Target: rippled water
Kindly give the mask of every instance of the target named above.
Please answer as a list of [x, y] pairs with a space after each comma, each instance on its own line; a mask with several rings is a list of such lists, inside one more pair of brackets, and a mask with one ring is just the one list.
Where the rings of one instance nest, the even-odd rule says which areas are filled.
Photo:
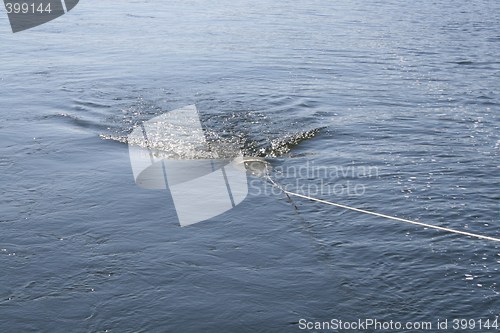
[[[169, 110], [196, 103], [207, 133], [242, 140], [249, 155], [287, 155], [270, 159], [275, 170], [296, 170], [306, 166], [315, 170], [371, 170], [369, 174], [350, 173], [314, 174], [297, 179], [287, 171], [278, 175], [282, 186], [309, 186], [309, 191], [329, 185], [336, 193], [316, 193], [317, 197], [429, 223], [499, 237], [499, 213], [500, 4], [496, 1], [419, 1], [266, 2], [241, 0], [229, 2], [176, 1], [161, 3], [142, 0], [124, 3], [82, 1], [71, 13], [38, 28], [13, 35], [5, 15], [0, 15], [0, 106], [0, 167], [2, 171], [0, 207], [0, 330], [7, 332], [298, 332], [300, 318], [311, 320], [374, 318], [401, 321], [496, 317], [500, 314], [500, 249], [497, 244], [402, 224], [297, 199], [292, 204], [281, 194], [255, 193], [267, 185], [255, 178], [250, 196], [236, 208], [207, 222], [180, 229], [169, 192], [142, 190], [134, 184], [125, 139], [135, 125]], [[306, 140], [293, 141], [310, 130], [316, 133]], [[351, 192], [357, 184], [362, 193]]]

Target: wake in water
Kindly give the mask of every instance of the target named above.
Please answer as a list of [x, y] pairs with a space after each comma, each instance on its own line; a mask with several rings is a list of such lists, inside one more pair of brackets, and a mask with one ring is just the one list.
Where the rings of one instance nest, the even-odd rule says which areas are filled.
[[[169, 156], [172, 158], [184, 159], [189, 158], [222, 158], [234, 156], [235, 147], [239, 147], [244, 156], [252, 156], [266, 158], [287, 157], [292, 157], [291, 153], [292, 149], [300, 144], [304, 141], [315, 137], [324, 128], [315, 128], [307, 131], [283, 134], [282, 137], [256, 141], [245, 138], [239, 137], [233, 140], [229, 140], [224, 138], [213, 139], [214, 134], [211, 135], [211, 139], [207, 141], [209, 146], [213, 148], [209, 151], [213, 154], [204, 153], [200, 152], [199, 156], [191, 156], [179, 154]], [[148, 145], [141, 140], [134, 141], [123, 135], [101, 134], [100, 139], [107, 140], [138, 146], [144, 148], [151, 148], [159, 152], [163, 152], [167, 153], [173, 149], [163, 141], [148, 140]]]
[[[162, 128], [161, 133], [154, 133], [150, 135], [147, 141], [141, 140], [136, 140], [122, 129], [115, 129], [115, 133], [99, 134], [101, 139], [114, 141], [153, 150], [164, 158], [183, 159], [230, 158], [240, 153], [246, 156], [266, 158], [291, 157], [292, 149], [305, 141], [317, 136], [326, 127], [316, 127], [303, 131], [290, 129], [284, 130], [273, 123], [266, 122], [267, 117], [249, 112], [236, 114], [212, 116], [202, 120], [203, 131], [208, 144], [208, 149], [194, 149], [188, 144], [179, 142], [168, 134], [175, 130], [167, 123], [161, 124]], [[135, 124], [127, 129], [126, 132], [130, 132], [134, 129], [142, 125], [142, 116], [135, 120], [128, 119], [124, 124]], [[137, 111], [135, 115], [141, 115]], [[282, 121], [281, 126], [286, 125]], [[259, 121], [254, 120], [258, 117]]]

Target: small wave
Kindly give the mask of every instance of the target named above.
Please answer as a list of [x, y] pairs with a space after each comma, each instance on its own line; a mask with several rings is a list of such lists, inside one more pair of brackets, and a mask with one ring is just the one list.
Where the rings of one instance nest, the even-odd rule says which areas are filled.
[[70, 124], [76, 127], [98, 131], [106, 130], [109, 128], [109, 124], [106, 124], [99, 121], [99, 119], [87, 119], [83, 117], [68, 113], [61, 112], [56, 114], [46, 115], [40, 118], [47, 119], [54, 119], [57, 121], [62, 121]]
[[157, 18], [155, 16], [141, 15], [127, 13], [126, 15], [127, 17], [138, 18], [146, 18], [153, 19]]
[[316, 136], [322, 128], [314, 128], [314, 129], [306, 131], [296, 133], [286, 134], [284, 136], [280, 137], [270, 140], [268, 144], [260, 147], [251, 147], [248, 149], [251, 153], [253, 155], [260, 157], [279, 157], [284, 156], [290, 153], [292, 149], [301, 143]]
[[75, 99], [74, 101], [76, 110], [77, 109], [82, 109], [86, 110], [86, 108], [94, 109], [99, 108], [110, 108], [111, 106], [112, 105], [102, 103], [100, 102], [85, 100]]
[[460, 65], [471, 65], [475, 63], [473, 61], [469, 61], [463, 60], [465, 61], [458, 61], [454, 62], [455, 64]]

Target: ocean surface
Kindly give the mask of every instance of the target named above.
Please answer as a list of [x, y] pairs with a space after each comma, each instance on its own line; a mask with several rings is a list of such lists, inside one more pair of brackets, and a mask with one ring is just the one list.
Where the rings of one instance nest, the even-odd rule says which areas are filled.
[[[133, 181], [126, 136], [144, 121], [185, 105], [197, 104], [205, 131], [242, 139], [246, 155], [268, 157], [280, 185], [320, 198], [394, 216], [500, 238], [500, 56], [500, 2], [494, 0], [346, 1], [131, 1], [83, 1], [68, 14], [39, 27], [13, 35], [5, 11], [0, 11], [0, 332], [301, 332], [300, 321], [361, 320], [368, 318], [398, 322], [431, 321], [435, 332], [437, 321], [460, 319], [493, 320], [500, 315], [500, 243], [423, 228], [297, 198], [291, 200], [261, 179], [251, 177], [250, 195], [232, 210], [196, 225], [180, 228], [170, 192], [141, 189]], [[309, 332], [345, 332], [338, 329], [313, 329]], [[493, 332], [468, 327], [464, 332]]]

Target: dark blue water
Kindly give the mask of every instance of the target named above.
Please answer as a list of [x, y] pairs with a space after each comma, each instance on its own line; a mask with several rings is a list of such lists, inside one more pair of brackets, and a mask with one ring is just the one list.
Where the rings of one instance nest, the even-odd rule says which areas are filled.
[[[139, 2], [81, 2], [72, 12], [48, 24], [17, 34], [11, 34], [6, 15], [0, 14], [0, 168], [2, 172], [0, 204], [0, 332], [300, 332], [299, 319], [314, 321], [373, 319], [400, 321], [433, 321], [448, 319], [493, 319], [500, 314], [500, 249], [498, 243], [439, 232], [298, 199], [292, 205], [283, 194], [257, 194], [255, 188], [270, 189], [262, 180], [254, 179], [251, 194], [243, 203], [219, 217], [181, 229], [168, 191], [142, 190], [134, 184], [125, 138], [135, 125], [169, 110], [196, 103], [206, 128], [244, 138], [258, 150], [289, 139], [300, 132], [321, 128], [315, 136], [293, 147], [287, 156], [271, 159], [274, 169], [310, 167], [343, 170], [372, 170], [367, 174], [315, 174], [299, 178], [286, 171], [278, 177], [283, 186], [337, 186], [335, 193], [315, 193], [316, 197], [437, 225], [500, 237], [499, 220], [500, 3], [496, 1], [339, 1], [222, 1], [210, 4], [202, 1]], [[363, 192], [348, 192], [357, 186]]]

